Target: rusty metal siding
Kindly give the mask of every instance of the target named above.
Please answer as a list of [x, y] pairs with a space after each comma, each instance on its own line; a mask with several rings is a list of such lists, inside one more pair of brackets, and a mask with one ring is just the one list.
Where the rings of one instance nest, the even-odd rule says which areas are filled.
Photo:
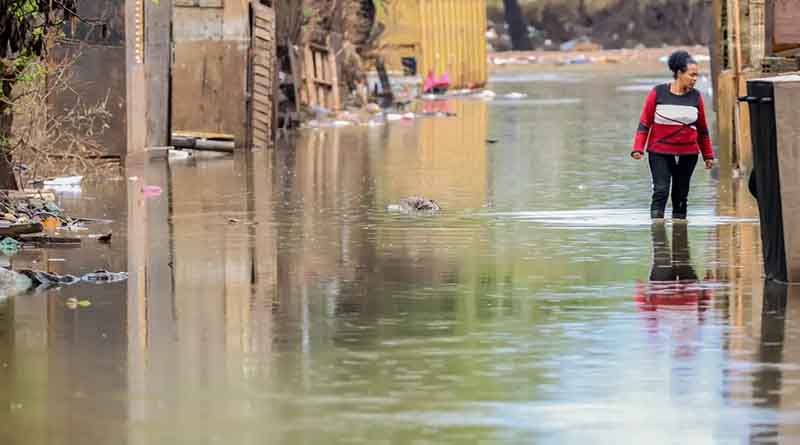
[[379, 19], [387, 28], [381, 41], [381, 45], [390, 69], [399, 70], [401, 58], [410, 55], [416, 55], [418, 66], [418, 73], [424, 77], [430, 69], [440, 75], [447, 69], [454, 87], [481, 86], [488, 80], [487, 51], [485, 32], [487, 25], [486, 0], [396, 0], [387, 4], [386, 10], [380, 12]]

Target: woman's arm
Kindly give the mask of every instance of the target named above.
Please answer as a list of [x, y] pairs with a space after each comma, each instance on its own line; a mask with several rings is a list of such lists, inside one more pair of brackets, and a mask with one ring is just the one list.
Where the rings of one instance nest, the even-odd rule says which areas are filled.
[[708, 127], [705, 114], [703, 98], [700, 96], [698, 104], [698, 120], [697, 124], [698, 134], [698, 143], [704, 160], [714, 160], [714, 154], [712, 146]]
[[656, 106], [656, 90], [654, 87], [646, 98], [635, 137], [631, 155], [635, 157], [642, 154], [645, 150], [648, 137], [654, 121]]

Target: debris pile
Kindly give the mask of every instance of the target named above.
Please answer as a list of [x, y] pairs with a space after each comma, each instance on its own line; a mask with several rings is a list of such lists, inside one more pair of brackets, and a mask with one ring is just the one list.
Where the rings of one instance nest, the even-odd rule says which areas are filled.
[[[48, 272], [25, 269], [18, 271], [11, 270], [0, 266], [0, 298], [18, 295], [28, 292], [44, 291], [80, 283], [107, 284], [122, 282], [128, 280], [128, 274], [124, 272], [112, 272], [101, 270], [83, 275], [79, 277], [71, 275], [60, 275]], [[92, 303], [83, 303], [75, 299], [69, 300], [75, 300], [74, 305], [84, 307], [88, 306]]]
[[[27, 245], [38, 247], [57, 245], [81, 245], [81, 238], [73, 236], [65, 236], [63, 232], [72, 232], [87, 231], [87, 224], [108, 223], [106, 221], [83, 218], [75, 218], [68, 215], [56, 204], [52, 193], [41, 191], [28, 192], [0, 191], [0, 252], [7, 254], [12, 254]], [[110, 242], [110, 234], [105, 233], [97, 236], [100, 242]]]

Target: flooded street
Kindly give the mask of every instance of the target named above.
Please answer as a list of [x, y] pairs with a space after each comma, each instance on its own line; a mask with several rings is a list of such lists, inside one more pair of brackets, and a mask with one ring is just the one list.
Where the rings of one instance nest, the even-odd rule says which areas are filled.
[[[800, 439], [800, 306], [793, 304], [800, 291], [763, 284], [757, 211], [743, 181], [731, 187], [724, 174], [697, 169], [689, 199], [689, 225], [651, 226], [649, 218], [650, 180], [647, 164], [630, 159], [630, 147], [646, 91], [667, 78], [584, 73], [496, 75], [489, 87], [499, 94], [493, 102], [465, 98], [442, 104], [459, 117], [390, 122], [386, 126], [306, 130], [274, 151], [178, 161], [131, 162], [125, 180], [85, 186], [81, 194], [61, 196], [61, 205], [74, 214], [115, 220], [111, 246], [86, 242], [81, 250], [22, 251], [9, 264], [78, 275], [100, 269], [129, 271], [129, 282], [103, 286], [87, 284], [0, 299], [0, 444], [122, 444], [513, 443], [793, 443]], [[412, 194], [434, 199], [443, 207], [439, 214], [417, 216], [386, 212], [386, 206]], [[67, 308], [68, 298], [90, 299], [91, 307]], [[163, 189], [157, 197], [141, 192], [147, 184]], [[528, 94], [524, 99], [504, 99], [511, 91]]]

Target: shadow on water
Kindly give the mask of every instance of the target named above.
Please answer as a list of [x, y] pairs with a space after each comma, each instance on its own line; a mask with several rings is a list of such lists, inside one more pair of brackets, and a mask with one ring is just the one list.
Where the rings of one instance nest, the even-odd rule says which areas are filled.
[[[647, 209], [649, 184], [645, 166], [626, 163], [631, 125], [638, 116], [641, 96], [614, 94], [614, 80], [588, 78], [568, 86], [581, 103], [500, 105], [478, 101], [456, 101], [449, 105], [460, 117], [389, 123], [383, 127], [301, 132], [288, 146], [267, 152], [245, 152], [233, 157], [129, 161], [125, 180], [86, 186], [80, 196], [61, 198], [70, 213], [115, 219], [111, 247], [85, 241], [83, 249], [25, 252], [9, 261], [13, 267], [26, 266], [76, 274], [98, 268], [129, 271], [127, 285], [77, 287], [0, 299], [0, 444], [299, 443], [530, 443], [585, 443], [590, 440], [623, 443], [719, 442], [724, 443], [797, 438], [798, 351], [789, 340], [798, 335], [790, 303], [784, 319], [774, 315], [772, 291], [761, 282], [757, 228], [739, 208], [744, 198], [699, 174], [693, 190], [689, 225], [625, 224], [625, 209]], [[444, 210], [436, 215], [389, 214], [386, 205], [417, 193], [438, 201]], [[553, 98], [553, 83], [503, 84], [537, 99]], [[561, 220], [608, 218], [613, 213], [609, 231]], [[93, 306], [72, 310], [64, 305], [69, 297], [89, 298]], [[161, 187], [160, 197], [142, 193], [147, 185]], [[545, 211], [523, 219], [497, 215]]]

